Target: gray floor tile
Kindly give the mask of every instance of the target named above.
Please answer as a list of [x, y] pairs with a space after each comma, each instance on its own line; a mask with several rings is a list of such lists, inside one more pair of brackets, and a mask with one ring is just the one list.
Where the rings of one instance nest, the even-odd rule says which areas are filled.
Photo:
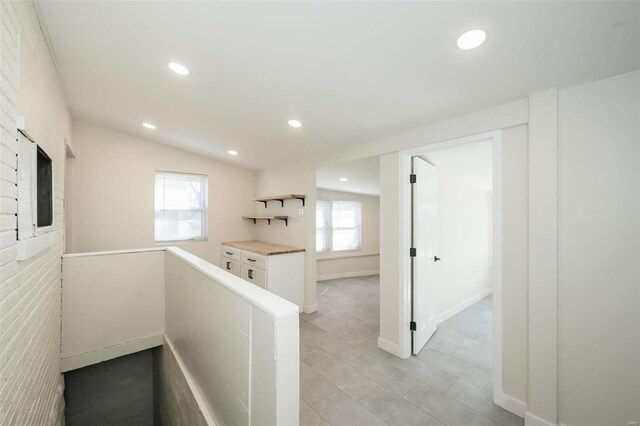
[[489, 418], [472, 409], [451, 397], [440, 391], [423, 384], [419, 384], [406, 394], [405, 399], [422, 409], [446, 425], [455, 426], [495, 426], [499, 424]]
[[493, 397], [491, 392], [459, 379], [449, 390], [447, 394], [460, 402], [481, 413], [489, 417], [504, 426], [521, 426], [525, 423], [523, 419], [493, 404]]
[[487, 316], [482, 314], [463, 311], [459, 313], [440, 325], [441, 327], [452, 328], [464, 335], [488, 343], [492, 343], [492, 321]]
[[427, 346], [445, 353], [452, 353], [460, 347], [466, 344], [471, 344], [477, 340], [460, 333], [453, 328], [446, 326], [447, 322], [446, 321], [440, 325], [432, 337], [427, 344]]
[[417, 357], [420, 360], [436, 367], [450, 374], [482, 387], [486, 385], [492, 377], [490, 371], [477, 367], [454, 357], [433, 349], [424, 348]]
[[401, 396], [405, 394], [419, 382], [405, 373], [386, 363], [382, 359], [376, 358], [368, 354], [363, 354], [349, 364], [362, 373], [387, 389]]
[[372, 276], [324, 281], [318, 283], [318, 312], [311, 314], [301, 314], [300, 326], [301, 386], [301, 418], [311, 425], [322, 420], [332, 425], [349, 424], [380, 424], [380, 418], [389, 424], [398, 425], [418, 424], [427, 425], [444, 423], [457, 426], [495, 425], [501, 423], [505, 426], [522, 425], [522, 419], [495, 406], [491, 403], [492, 381], [492, 297], [488, 296], [440, 324], [437, 331], [419, 356], [403, 360], [378, 348], [379, 323], [379, 276]]
[[324, 317], [320, 317], [309, 322], [314, 325], [336, 336], [340, 336], [354, 330], [350, 328], [345, 322], [341, 320], [341, 317], [334, 318]]
[[333, 394], [317, 403], [315, 408], [318, 413], [332, 425], [337, 426], [380, 426], [386, 424], [365, 408], [345, 394]]
[[341, 390], [356, 400], [360, 399], [378, 386], [377, 383], [372, 380], [352, 367], [342, 362], [334, 357], [330, 356], [315, 363], [310, 366], [335, 385]]
[[438, 333], [443, 329], [441, 328], [436, 331], [436, 332], [432, 337], [426, 344], [425, 348], [430, 348], [435, 349], [447, 354], [451, 354], [457, 350], [461, 345], [452, 342], [441, 337]]
[[300, 397], [312, 406], [314, 402], [317, 402], [332, 394], [340, 392], [338, 388], [332, 383], [323, 377], [319, 375], [316, 377], [300, 381]]
[[311, 323], [311, 321], [300, 322], [300, 330], [299, 332], [301, 337], [311, 341], [320, 336], [327, 334], [327, 332]]
[[322, 349], [344, 362], [349, 362], [361, 355], [361, 351], [338, 337], [328, 333], [324, 332], [321, 334], [317, 334], [310, 337], [310, 340]]
[[429, 385], [442, 391], [447, 391], [455, 382], [457, 378], [454, 376], [440, 369], [418, 359], [413, 356], [405, 360], [395, 357], [384, 362], [386, 362], [404, 372], [411, 377]]
[[314, 410], [307, 403], [300, 399], [300, 426], [328, 426], [328, 423]]
[[382, 388], [378, 388], [367, 395], [358, 402], [387, 424], [390, 425], [404, 425], [409, 426], [413, 425], [428, 426], [442, 426], [443, 424], [430, 415], [394, 393]]
[[318, 373], [312, 368], [304, 362], [300, 362], [300, 381], [311, 379], [318, 377]]
[[479, 341], [472, 341], [474, 342], [462, 345], [450, 355], [456, 358], [478, 367], [488, 371], [492, 370], [493, 361], [492, 350], [492, 346]]
[[484, 389], [492, 393], [493, 391], [493, 379], [491, 379], [488, 384], [484, 387]]
[[329, 356], [329, 354], [318, 346], [312, 342], [304, 338], [300, 338], [300, 357], [301, 361], [310, 364], [318, 360]]

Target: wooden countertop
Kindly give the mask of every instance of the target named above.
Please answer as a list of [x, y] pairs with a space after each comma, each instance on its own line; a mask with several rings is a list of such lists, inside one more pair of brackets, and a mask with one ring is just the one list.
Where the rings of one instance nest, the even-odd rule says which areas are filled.
[[242, 241], [224, 242], [221, 244], [236, 248], [267, 256], [276, 255], [304, 252], [306, 249], [291, 246], [283, 245], [261, 241], [253, 240], [249, 240], [247, 241]]

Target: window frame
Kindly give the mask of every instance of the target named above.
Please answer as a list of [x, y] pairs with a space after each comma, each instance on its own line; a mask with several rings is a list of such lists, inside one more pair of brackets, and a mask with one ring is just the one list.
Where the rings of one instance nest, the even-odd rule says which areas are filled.
[[[16, 237], [17, 241], [25, 241], [52, 231], [54, 227], [57, 210], [55, 199], [56, 186], [55, 182], [56, 174], [53, 160], [44, 148], [32, 139], [25, 130], [18, 128], [16, 142], [18, 147], [16, 171], [17, 175], [17, 210]], [[38, 170], [38, 158], [40, 154], [50, 163], [51, 182], [50, 187], [50, 196], [49, 200], [51, 216], [51, 223], [38, 225], [38, 203], [39, 199]]]
[[[154, 240], [156, 244], [171, 244], [185, 242], [191, 242], [208, 241], [208, 175], [204, 174], [171, 171], [165, 170], [156, 170], [154, 174]], [[201, 194], [201, 202], [202, 207], [197, 209], [157, 209], [156, 200], [157, 195], [156, 190], [156, 185], [158, 176], [166, 176], [168, 175], [183, 175], [201, 179], [204, 188]], [[195, 238], [163, 239], [158, 239], [156, 225], [157, 227], [157, 214], [162, 211], [182, 212], [191, 211], [202, 211], [202, 216], [201, 223], [202, 229], [201, 237]], [[166, 192], [163, 191], [163, 197], [166, 197]]]
[[[357, 200], [318, 200], [316, 203], [316, 213], [317, 215], [318, 206], [323, 206], [324, 212], [325, 222], [323, 226], [319, 228], [316, 223], [316, 236], [319, 229], [324, 233], [325, 243], [326, 243], [322, 249], [319, 250], [316, 244], [316, 253], [334, 253], [358, 251], [362, 249], [362, 202]], [[359, 217], [355, 218], [356, 225], [353, 227], [333, 227], [333, 214], [334, 206], [341, 203], [353, 203], [358, 205], [357, 213]], [[347, 249], [335, 250], [333, 246], [333, 237], [334, 231], [347, 230], [351, 230], [351, 229], [355, 230], [357, 243], [356, 247]]]

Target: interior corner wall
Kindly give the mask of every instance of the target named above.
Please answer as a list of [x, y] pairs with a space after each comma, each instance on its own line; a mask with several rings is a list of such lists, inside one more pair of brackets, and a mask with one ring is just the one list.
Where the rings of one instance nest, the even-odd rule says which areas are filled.
[[319, 280], [379, 274], [379, 251], [380, 247], [379, 240], [379, 197], [348, 192], [322, 189], [317, 188], [317, 200], [335, 201], [342, 200], [362, 202], [361, 221], [362, 245], [360, 250], [354, 250], [343, 252], [333, 252], [317, 253], [317, 276]]
[[502, 391], [505, 396], [517, 401], [521, 408], [526, 406], [528, 382], [528, 184], [528, 125], [519, 125], [502, 130], [502, 276], [502, 327], [503, 331], [502, 378]]
[[401, 300], [400, 295], [402, 284], [399, 279], [401, 266], [399, 261], [400, 257], [400, 240], [402, 233], [402, 198], [400, 190], [400, 156], [398, 152], [380, 156], [380, 290], [380, 338], [379, 342], [385, 345], [385, 349], [397, 355], [403, 353], [400, 343], [400, 306]]
[[[73, 163], [71, 224], [73, 229], [70, 252], [83, 252], [141, 248], [172, 245], [177, 246], [216, 265], [220, 264], [221, 243], [225, 241], [251, 239], [253, 227], [241, 217], [254, 209], [255, 181], [255, 172], [250, 170], [154, 142], [85, 123], [77, 123], [74, 130], [75, 146], [75, 158], [68, 160]], [[208, 230], [207, 241], [166, 243], [156, 244], [154, 232], [154, 201], [155, 173], [159, 170], [208, 175]]]
[[[60, 371], [60, 264], [63, 247], [64, 221], [64, 176], [65, 142], [71, 139], [71, 118], [56, 71], [38, 22], [32, 2], [16, 2], [2, 1], [0, 5], [0, 263], [0, 402], [0, 424], [62, 424], [64, 420], [63, 380]], [[17, 185], [16, 163], [17, 143], [17, 116], [25, 116], [27, 133], [45, 150], [52, 160], [54, 183], [54, 212], [53, 225], [47, 233], [20, 242], [16, 241]]]
[[568, 426], [625, 425], [640, 421], [640, 267], [640, 90], [640, 70], [582, 85], [559, 90], [558, 99], [558, 412], [558, 422]]
[[437, 202], [436, 252], [442, 260], [436, 265], [436, 314], [439, 321], [443, 321], [468, 306], [469, 302], [489, 294], [491, 287], [490, 248], [492, 215], [491, 210], [492, 192], [481, 189], [452, 173], [442, 169], [437, 170]]
[[[283, 208], [278, 201], [270, 201], [265, 209], [263, 204], [252, 201], [251, 209], [246, 211], [245, 215], [257, 212], [258, 215], [280, 215], [289, 216], [288, 227], [281, 221], [271, 221], [270, 225], [265, 221], [259, 221], [255, 224], [247, 219], [246, 223], [250, 223], [253, 234], [256, 239], [270, 242], [304, 248], [305, 252], [305, 273], [304, 312], [308, 313], [313, 312], [317, 309], [316, 294], [316, 262], [315, 239], [316, 178], [314, 169], [304, 166], [288, 166], [275, 168], [259, 172], [256, 177], [256, 186], [255, 197], [262, 197], [287, 194], [300, 194], [306, 196], [304, 208], [299, 199], [285, 200]], [[300, 208], [304, 213], [300, 217]]]

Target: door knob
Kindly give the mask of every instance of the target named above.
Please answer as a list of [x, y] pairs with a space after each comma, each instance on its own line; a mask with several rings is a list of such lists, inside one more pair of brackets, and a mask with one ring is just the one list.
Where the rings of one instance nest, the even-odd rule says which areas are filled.
[[434, 256], [434, 262], [437, 262], [441, 260], [441, 258], [437, 256]]

